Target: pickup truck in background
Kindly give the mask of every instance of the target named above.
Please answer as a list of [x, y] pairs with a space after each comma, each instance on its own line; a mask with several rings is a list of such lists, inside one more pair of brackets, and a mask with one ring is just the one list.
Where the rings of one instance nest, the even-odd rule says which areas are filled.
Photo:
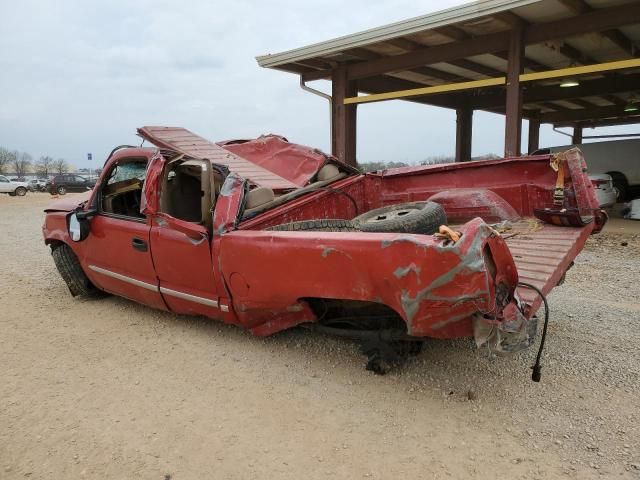
[[[420, 349], [422, 339], [470, 337], [493, 352], [515, 352], [532, 345], [537, 331], [537, 312], [549, 292], [560, 282], [590, 235], [599, 231], [607, 219], [598, 204], [580, 150], [558, 154], [394, 169], [364, 174], [317, 150], [288, 142], [285, 138], [271, 135], [256, 139], [212, 143], [183, 128], [143, 127], [137, 133], [154, 147], [119, 147], [110, 154], [95, 188], [79, 196], [65, 198], [47, 207], [43, 233], [57, 267], [73, 296], [108, 292], [155, 308], [190, 315], [202, 315], [246, 328], [263, 337], [298, 325], [360, 340], [371, 370], [383, 373]], [[533, 378], [539, 381], [543, 335]]]
[[0, 174], [0, 193], [6, 193], [12, 196], [23, 196], [27, 194], [28, 188], [28, 183], [24, 182], [12, 180]]

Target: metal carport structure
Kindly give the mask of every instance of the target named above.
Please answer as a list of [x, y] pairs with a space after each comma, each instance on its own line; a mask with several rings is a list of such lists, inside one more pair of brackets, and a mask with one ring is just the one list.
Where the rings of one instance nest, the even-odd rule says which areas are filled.
[[399, 99], [456, 110], [456, 161], [471, 159], [472, 117], [476, 109], [505, 115], [504, 156], [520, 155], [522, 119], [529, 120], [528, 151], [538, 149], [540, 123], [573, 127], [573, 143], [581, 143], [583, 128], [640, 122], [639, 99], [635, 94], [640, 88], [640, 0], [482, 0], [472, 3], [280, 53], [256, 57], [260, 66], [299, 74], [303, 88], [310, 81], [324, 79], [331, 80], [331, 152], [347, 163], [356, 164], [356, 105], [365, 102]]

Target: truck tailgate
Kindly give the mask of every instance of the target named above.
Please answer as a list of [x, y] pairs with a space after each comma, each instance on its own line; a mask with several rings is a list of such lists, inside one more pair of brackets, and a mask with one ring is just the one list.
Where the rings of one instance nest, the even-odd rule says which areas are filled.
[[[521, 282], [529, 283], [541, 289], [546, 296], [558, 283], [575, 258], [582, 249], [593, 228], [593, 223], [582, 227], [575, 227], [557, 226], [541, 223], [534, 219], [514, 223], [512, 230], [507, 231], [503, 235], [515, 261]], [[532, 312], [537, 311], [542, 301], [534, 290], [520, 287], [518, 293], [521, 299], [532, 306]]]

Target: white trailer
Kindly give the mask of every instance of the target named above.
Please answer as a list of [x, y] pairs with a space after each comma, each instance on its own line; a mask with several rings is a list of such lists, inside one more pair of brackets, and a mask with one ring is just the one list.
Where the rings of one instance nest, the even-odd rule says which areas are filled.
[[583, 153], [588, 166], [588, 174], [608, 174], [612, 176], [614, 187], [618, 193], [618, 199], [623, 200], [627, 198], [631, 186], [640, 185], [640, 139], [619, 140], [585, 143], [577, 145], [570, 145], [556, 146], [541, 150], [535, 153], [564, 151], [575, 146], [579, 148]]

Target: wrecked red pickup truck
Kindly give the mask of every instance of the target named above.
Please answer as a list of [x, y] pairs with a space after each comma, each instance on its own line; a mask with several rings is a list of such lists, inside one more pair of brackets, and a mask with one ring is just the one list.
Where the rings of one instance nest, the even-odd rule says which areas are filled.
[[[380, 374], [418, 350], [424, 337], [445, 338], [471, 337], [494, 352], [511, 352], [532, 345], [537, 329], [536, 312], [547, 295], [562, 279], [590, 234], [600, 231], [606, 219], [597, 202], [581, 153], [574, 149], [563, 154], [402, 168], [364, 174], [317, 150], [293, 144], [275, 134], [254, 139], [212, 143], [182, 128], [142, 127], [137, 133], [154, 148], [119, 147], [110, 154], [96, 188], [84, 195], [61, 200], [47, 208], [43, 231], [58, 270], [74, 296], [108, 292], [157, 308], [181, 314], [202, 315], [248, 328], [254, 335], [265, 336], [299, 325], [360, 340], [369, 359], [367, 366]], [[534, 376], [539, 378], [540, 348]]]

